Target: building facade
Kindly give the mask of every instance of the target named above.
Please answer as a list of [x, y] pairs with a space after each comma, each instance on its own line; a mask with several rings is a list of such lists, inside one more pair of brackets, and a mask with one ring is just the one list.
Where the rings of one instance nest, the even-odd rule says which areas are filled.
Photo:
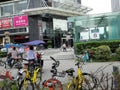
[[115, 13], [111, 12], [113, 13], [106, 13], [102, 14], [90, 15], [91, 16], [87, 15], [83, 16], [73, 17], [68, 18], [68, 22], [71, 23], [70, 26], [71, 24], [70, 28], [73, 29], [74, 33], [74, 42], [95, 41], [110, 40], [120, 40], [120, 31], [119, 27], [120, 23], [120, 12], [113, 12]]
[[120, 11], [120, 0], [111, 0], [111, 2], [112, 12], [115, 12]]
[[[72, 1], [66, 0], [7, 0], [5, 1], [0, 1], [0, 43], [4, 43], [2, 44], [9, 43], [21, 43], [25, 42], [39, 39], [42, 40], [47, 41], [52, 39], [53, 43], [55, 43], [56, 37], [53, 38], [54, 26], [54, 22], [53, 24], [54, 19], [60, 19], [67, 20], [67, 17], [74, 16], [84, 15], [91, 10], [93, 10], [90, 8], [81, 6], [81, 0], [70, 0]], [[10, 40], [7, 40], [5, 35], [7, 34], [10, 38]], [[6, 41], [10, 41], [11, 42], [6, 42]]]

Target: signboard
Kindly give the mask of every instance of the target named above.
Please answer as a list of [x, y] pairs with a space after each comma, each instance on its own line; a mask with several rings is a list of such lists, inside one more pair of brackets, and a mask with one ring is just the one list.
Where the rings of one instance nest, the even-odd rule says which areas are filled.
[[28, 16], [26, 15], [22, 15], [24, 16], [15, 16], [14, 19], [14, 27], [19, 27], [28, 26]]
[[88, 40], [89, 38], [89, 32], [80, 32], [80, 40]]
[[93, 39], [100, 39], [100, 36], [99, 29], [94, 29], [92, 30], [91, 31], [90, 38]]
[[90, 38], [93, 39], [100, 39], [100, 35], [99, 32], [95, 32], [97, 33], [91, 33]]
[[12, 18], [3, 18], [5, 19], [0, 19], [0, 29], [11, 28], [12, 28], [13, 24], [12, 23]]

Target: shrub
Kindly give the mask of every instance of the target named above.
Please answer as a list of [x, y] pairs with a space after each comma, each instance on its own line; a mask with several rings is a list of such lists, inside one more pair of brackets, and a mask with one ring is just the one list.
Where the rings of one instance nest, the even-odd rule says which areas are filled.
[[116, 56], [117, 60], [120, 60], [120, 48], [119, 46], [116, 50]]
[[0, 57], [6, 57], [7, 56], [7, 52], [0, 52]]
[[52, 41], [50, 40], [48, 41], [47, 42], [48, 48], [52, 48]]
[[110, 47], [106, 45], [100, 45], [102, 46], [96, 47], [95, 51], [95, 55], [94, 56], [96, 60], [101, 61], [108, 61], [111, 57], [111, 53], [112, 55]]
[[93, 47], [97, 47], [102, 45], [106, 45], [110, 47], [111, 51], [114, 53], [117, 47], [118, 48], [120, 45], [120, 40], [110, 40], [106, 41], [97, 41], [83, 42], [79, 42], [75, 43], [75, 47], [74, 45], [75, 49], [75, 53], [79, 53], [83, 50], [85, 49], [89, 49]]

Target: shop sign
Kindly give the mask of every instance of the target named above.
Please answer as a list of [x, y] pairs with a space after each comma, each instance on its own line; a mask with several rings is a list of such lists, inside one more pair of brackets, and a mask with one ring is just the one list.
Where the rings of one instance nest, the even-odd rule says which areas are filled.
[[12, 28], [13, 24], [12, 26], [12, 18], [3, 18], [5, 19], [0, 19], [0, 29], [11, 28]]
[[19, 27], [28, 26], [28, 16], [24, 15], [22, 16], [15, 16], [14, 19], [14, 27]]

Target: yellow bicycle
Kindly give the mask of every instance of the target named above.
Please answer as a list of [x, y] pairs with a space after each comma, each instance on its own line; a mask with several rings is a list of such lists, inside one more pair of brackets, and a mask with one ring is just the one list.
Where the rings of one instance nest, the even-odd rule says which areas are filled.
[[74, 70], [75, 69], [71, 68], [67, 70], [66, 71], [66, 72], [70, 78], [72, 78], [70, 82], [67, 84], [66, 89], [67, 90], [94, 90], [96, 86], [97, 82], [96, 78], [91, 74], [87, 73], [83, 73], [80, 67], [80, 63], [81, 65], [82, 67], [82, 65], [79, 60], [78, 60], [76, 64], [74, 64], [78, 67], [77, 71], [77, 75], [76, 78], [73, 74]]
[[[31, 68], [29, 68], [25, 70], [24, 69], [25, 75], [23, 75], [24, 77], [21, 83], [19, 88], [21, 88], [18, 90], [34, 90], [34, 88], [38, 89], [39, 90], [40, 89], [39, 85], [40, 86], [41, 79], [41, 75], [42, 71], [41, 73], [41, 67], [40, 69], [39, 63], [34, 63], [34, 65], [27, 66]], [[32, 66], [33, 66], [33, 67], [32, 68]], [[30, 69], [30, 70], [29, 71], [29, 69]]]

